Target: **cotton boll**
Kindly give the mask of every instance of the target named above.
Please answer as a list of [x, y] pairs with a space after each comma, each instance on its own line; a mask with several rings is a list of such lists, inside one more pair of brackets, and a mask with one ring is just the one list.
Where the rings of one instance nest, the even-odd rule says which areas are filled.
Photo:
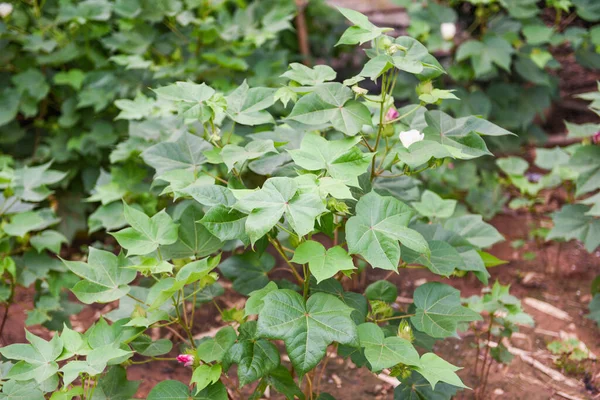
[[407, 131], [401, 132], [400, 131], [399, 138], [402, 144], [405, 148], [409, 148], [409, 146], [424, 139], [424, 134], [415, 129]]
[[456, 26], [454, 23], [442, 23], [440, 27], [442, 38], [447, 41], [449, 41], [453, 39], [457, 31]]

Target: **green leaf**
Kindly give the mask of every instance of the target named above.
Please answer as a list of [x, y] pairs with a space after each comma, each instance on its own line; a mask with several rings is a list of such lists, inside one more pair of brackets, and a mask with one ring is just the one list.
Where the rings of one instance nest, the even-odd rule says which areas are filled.
[[239, 329], [240, 335], [238, 341], [230, 349], [226, 354], [225, 359], [227, 364], [234, 363], [238, 364], [238, 378], [241, 386], [248, 384], [266, 376], [273, 370], [278, 367], [280, 362], [279, 351], [276, 346], [267, 340], [261, 339], [257, 336], [257, 321], [250, 321], [241, 325]]
[[245, 226], [247, 215], [237, 210], [228, 208], [224, 206], [219, 205], [210, 209], [199, 222], [213, 235], [222, 241], [233, 240], [238, 239], [245, 243], [248, 243], [249, 239], [245, 231]]
[[586, 317], [596, 322], [600, 328], [600, 294], [596, 294], [593, 298], [588, 307], [589, 307], [590, 312]]
[[573, 239], [581, 241], [584, 245], [586, 250], [591, 253], [600, 245], [600, 219], [586, 214], [590, 210], [588, 206], [580, 204], [566, 205], [559, 211], [552, 215], [554, 226], [547, 235], [546, 240], [556, 239], [573, 240]]
[[84, 263], [79, 261], [63, 261], [69, 270], [84, 279], [76, 284], [72, 290], [79, 300], [86, 304], [90, 304], [96, 302], [107, 303], [118, 299], [124, 296], [129, 292], [130, 288], [127, 284], [134, 280], [136, 276], [136, 271], [130, 269], [124, 268], [125, 262], [124, 258], [118, 257], [109, 252], [90, 247], [89, 251], [88, 262]]
[[43, 400], [45, 399], [44, 395], [40, 389], [40, 384], [33, 380], [23, 382], [14, 380], [8, 380], [3, 384], [1, 393], [0, 394], [0, 399], [13, 400]]
[[419, 355], [409, 340], [394, 336], [385, 338], [382, 329], [374, 323], [365, 323], [358, 326], [358, 333], [360, 341], [360, 346], [364, 348], [365, 355], [371, 366], [372, 371], [380, 371], [385, 368], [390, 368], [400, 363], [413, 366], [420, 366]]
[[580, 196], [600, 188], [600, 147], [596, 146], [580, 146], [575, 152], [569, 161], [568, 166], [576, 170], [579, 174], [576, 180], [576, 196]]
[[253, 291], [261, 289], [266, 286], [269, 281], [268, 273], [275, 265], [275, 261], [274, 257], [267, 253], [260, 254], [253, 252], [247, 252], [241, 255], [234, 255], [228, 258], [219, 265], [219, 269], [226, 278], [233, 281], [233, 289], [244, 295], [248, 295]]
[[246, 232], [253, 244], [271, 230], [284, 215], [294, 231], [300, 236], [304, 236], [314, 230], [315, 219], [327, 211], [320, 197], [316, 192], [305, 192], [299, 189], [295, 181], [290, 178], [277, 177], [268, 179], [260, 190], [254, 192], [244, 197], [238, 201], [237, 207], [243, 211], [249, 213], [246, 223]]
[[419, 233], [406, 227], [413, 215], [413, 211], [405, 204], [391, 197], [383, 197], [374, 192], [370, 192], [359, 200], [356, 206], [356, 215], [350, 218], [346, 225], [346, 231], [349, 253], [362, 255], [373, 267], [391, 270], [397, 270], [400, 259], [400, 248], [398, 241], [409, 248], [425, 254], [429, 253], [427, 242]]
[[188, 386], [179, 381], [173, 380], [167, 380], [160, 382], [152, 389], [148, 395], [147, 400], [189, 400], [190, 394]]
[[457, 202], [456, 200], [445, 200], [435, 193], [426, 189], [422, 194], [421, 201], [412, 203], [413, 207], [422, 215], [429, 218], [442, 218], [440, 219], [450, 218], [454, 213]]
[[421, 356], [420, 362], [420, 366], [414, 369], [417, 371], [429, 382], [434, 390], [438, 382], [444, 382], [457, 387], [467, 388], [455, 372], [461, 368], [454, 366], [433, 353], [426, 353]]
[[470, 60], [476, 76], [478, 78], [491, 73], [494, 71], [494, 66], [499, 67], [510, 73], [511, 57], [515, 51], [512, 46], [504, 39], [498, 36], [491, 36], [489, 35], [484, 37], [483, 41], [470, 40], [461, 44], [456, 53], [456, 60], [462, 61], [468, 58]]
[[329, 175], [333, 178], [338, 179], [352, 186], [358, 186], [358, 177], [366, 172], [373, 156], [371, 153], [363, 153], [355, 146], [361, 139], [357, 137], [329, 141], [317, 134], [306, 134], [303, 139], [299, 149], [288, 151], [296, 164], [305, 169], [311, 171], [326, 170]]
[[299, 63], [291, 63], [289, 66], [290, 69], [280, 76], [289, 79], [305, 86], [315, 86], [325, 82], [334, 80], [336, 77], [336, 72], [330, 67], [326, 65], [316, 65], [311, 68]]
[[437, 383], [435, 389], [433, 389], [430, 383], [420, 374], [413, 371], [408, 378], [403, 378], [398, 386], [394, 389], [394, 400], [420, 400], [424, 399], [433, 400], [451, 400], [457, 391], [457, 387], [444, 383]]
[[418, 330], [423, 332], [430, 336], [437, 338], [442, 338], [456, 335], [456, 328], [459, 323], [480, 320], [481, 316], [477, 313], [461, 305], [460, 296], [460, 292], [450, 286], [437, 282], [430, 282], [420, 286], [415, 290], [414, 297], [414, 304], [416, 307], [415, 316], [411, 317], [411, 321]]
[[111, 367], [99, 380], [94, 393], [94, 398], [98, 397], [99, 399], [122, 400], [128, 400], [134, 396], [140, 384], [140, 381], [128, 381], [126, 370], [121, 366], [116, 365]]
[[196, 172], [200, 170], [202, 165], [207, 162], [207, 157], [202, 153], [212, 149], [212, 145], [203, 139], [199, 137], [186, 132], [181, 135], [174, 141], [161, 142], [146, 149], [142, 154], [145, 163], [152, 167], [156, 170], [158, 176], [168, 171], [180, 169]]
[[128, 250], [128, 255], [143, 255], [148, 254], [158, 249], [159, 245], [169, 245], [175, 243], [178, 238], [178, 225], [173, 222], [171, 217], [163, 210], [150, 218], [143, 212], [129, 206], [124, 202], [124, 215], [125, 219], [131, 227], [112, 234], [122, 247]]
[[272, 123], [274, 118], [265, 110], [274, 104], [275, 100], [274, 94], [276, 89], [266, 88], [250, 88], [245, 80], [239, 87], [226, 97], [227, 103], [227, 115], [236, 122], [242, 125], [248, 125], [252, 126], [256, 125]]
[[219, 381], [222, 369], [221, 365], [217, 364], [211, 366], [204, 364], [195, 368], [190, 381], [190, 385], [195, 384], [196, 386], [196, 394], [210, 385], [215, 383]]
[[49, 162], [45, 164], [33, 167], [27, 167], [19, 168], [14, 171], [14, 176], [12, 184], [15, 196], [26, 201], [39, 202], [47, 198], [53, 191], [49, 190], [46, 186], [57, 183], [64, 179], [68, 173], [49, 169], [52, 163]]
[[310, 240], [302, 243], [298, 246], [291, 261], [300, 264], [308, 263], [310, 271], [315, 277], [318, 283], [333, 276], [340, 271], [344, 271], [356, 269], [351, 258], [341, 246], [336, 246], [326, 249], [321, 243]]
[[41, 252], [46, 249], [47, 249], [57, 254], [60, 252], [61, 244], [64, 243], [68, 243], [67, 238], [59, 232], [52, 230], [46, 230], [38, 235], [31, 237], [30, 242], [33, 247], [39, 252]]
[[199, 223], [203, 217], [202, 205], [190, 202], [183, 210], [176, 221], [179, 225], [177, 239], [173, 244], [161, 247], [162, 256], [167, 259], [192, 257], [197, 258], [205, 257], [219, 250], [222, 246], [222, 242], [209, 231], [204, 225]]
[[228, 353], [232, 345], [236, 342], [237, 336], [235, 331], [232, 327], [228, 326], [219, 330], [214, 337], [204, 341], [197, 346], [197, 355], [202, 361], [210, 363], [215, 361], [219, 362], [223, 359], [224, 355]]
[[418, 264], [426, 266], [428, 269], [436, 274], [448, 277], [453, 273], [455, 269], [463, 265], [463, 261], [458, 251], [449, 243], [439, 240], [429, 240], [428, 244], [430, 252], [426, 254], [415, 252], [409, 249], [403, 250], [403, 258], [406, 263], [411, 264]]
[[384, 280], [380, 280], [370, 284], [365, 290], [365, 296], [370, 300], [376, 300], [383, 301], [387, 303], [395, 303], [396, 299], [398, 295], [398, 290], [396, 286], [392, 283], [388, 281]]
[[20, 100], [21, 96], [18, 90], [8, 87], [4, 87], [0, 92], [0, 126], [6, 125], [16, 117], [18, 112]]
[[354, 10], [338, 7], [338, 10], [355, 25], [347, 29], [339, 40], [335, 45], [346, 44], [352, 45], [357, 44], [362, 44], [376, 38], [386, 31], [386, 28], [378, 28], [370, 22], [366, 16]]
[[12, 367], [7, 376], [9, 378], [19, 381], [25, 381], [33, 379], [37, 382], [40, 383], [52, 377], [58, 370], [58, 365], [55, 361], [61, 354], [63, 347], [63, 340], [56, 334], [50, 341], [46, 341], [26, 330], [26, 337], [30, 344], [13, 344], [0, 348], [0, 353], [6, 358], [20, 361]]
[[309, 125], [318, 125], [331, 123], [333, 127], [349, 136], [353, 136], [360, 132], [364, 125], [372, 126], [371, 114], [368, 108], [363, 104], [355, 100], [351, 99], [352, 95], [351, 90], [347, 87], [338, 83], [325, 83], [317, 87], [316, 91], [302, 97], [295, 105], [288, 117], [289, 119]]
[[247, 161], [259, 158], [269, 153], [277, 153], [272, 140], [264, 140], [259, 139], [251, 141], [244, 147], [236, 145], [230, 144], [223, 147], [220, 154], [229, 171], [235, 168], [241, 169], [241, 168]]
[[29, 232], [42, 230], [59, 222], [61, 220], [55, 216], [54, 212], [50, 209], [42, 209], [35, 211], [29, 211], [13, 215], [11, 218], [9, 223], [4, 224], [3, 228], [4, 232], [10, 236], [23, 237]]
[[281, 365], [269, 373], [271, 374], [267, 377], [267, 382], [278, 392], [284, 395], [287, 400], [294, 400], [298, 399], [303, 400], [305, 399], [304, 395], [294, 380], [290, 373], [286, 367]]
[[587, 21], [594, 22], [600, 21], [600, 5], [594, 0], [572, 0], [573, 5], [575, 5], [577, 13], [581, 18]]
[[301, 295], [290, 290], [283, 289], [271, 292], [264, 299], [264, 305], [258, 316], [258, 336], [267, 338], [283, 340], [292, 363], [296, 371], [302, 375], [314, 368], [325, 355], [328, 345], [335, 341], [342, 344], [356, 345], [358, 341], [356, 326], [350, 317], [353, 310], [334, 296], [322, 293], [313, 294], [305, 304]]
[[524, 175], [529, 168], [529, 163], [521, 157], [511, 156], [513, 157], [507, 157], [496, 160], [496, 163], [501, 170], [508, 175], [512, 175], [519, 176]]
[[278, 289], [277, 285], [274, 281], [270, 281], [267, 285], [262, 288], [251, 292], [247, 300], [244, 308], [244, 312], [245, 316], [254, 315], [258, 314], [264, 305], [264, 297], [270, 292]]
[[483, 221], [481, 215], [464, 215], [462, 216], [454, 217], [448, 220], [444, 224], [444, 228], [458, 234], [475, 246], [482, 248], [489, 247], [504, 240], [504, 237], [491, 225]]
[[54, 77], [54, 83], [57, 85], [68, 85], [77, 91], [80, 90], [86, 74], [82, 70], [74, 68], [64, 72], [58, 72]]
[[177, 82], [170, 85], [155, 89], [154, 90], [160, 100], [161, 99], [175, 102], [178, 108], [179, 114], [185, 118], [192, 119], [198, 119], [203, 123], [209, 120], [213, 115], [211, 108], [205, 103], [215, 94], [215, 90], [204, 84], [196, 84], [189, 82]]

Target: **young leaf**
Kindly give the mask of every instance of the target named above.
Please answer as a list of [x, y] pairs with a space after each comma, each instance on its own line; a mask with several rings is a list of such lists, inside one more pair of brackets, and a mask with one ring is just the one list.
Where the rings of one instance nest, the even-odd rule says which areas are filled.
[[127, 284], [134, 280], [137, 274], [135, 270], [125, 268], [125, 259], [106, 251], [100, 250], [90, 247], [88, 259], [87, 263], [79, 261], [63, 261], [69, 270], [84, 279], [77, 283], [72, 290], [79, 300], [86, 304], [90, 304], [95, 302], [106, 303], [116, 300], [126, 295], [131, 288]]
[[246, 232], [253, 244], [273, 228], [284, 215], [296, 233], [300, 236], [304, 236], [313, 230], [316, 218], [327, 211], [319, 195], [315, 192], [304, 192], [299, 190], [295, 181], [290, 178], [277, 177], [268, 179], [261, 189], [246, 196], [239, 200], [237, 206], [241, 210], [249, 213], [246, 223]]
[[422, 215], [429, 218], [442, 218], [440, 219], [450, 218], [454, 212], [457, 202], [456, 200], [445, 200], [435, 193], [426, 189], [422, 194], [421, 201], [412, 203], [413, 207]]
[[333, 276], [340, 271], [356, 269], [351, 258], [342, 247], [337, 246], [327, 249], [320, 243], [311, 240], [301, 243], [296, 250], [291, 261], [300, 264], [308, 263], [310, 271], [315, 277], [318, 283]]
[[414, 296], [414, 303], [416, 307], [415, 316], [411, 317], [411, 321], [417, 329], [435, 338], [442, 338], [456, 335], [456, 328], [459, 323], [472, 321], [481, 320], [481, 316], [477, 313], [461, 305], [460, 296], [460, 292], [450, 286], [437, 282], [430, 282], [419, 286], [415, 291]]
[[350, 218], [346, 225], [346, 230], [349, 253], [362, 255], [373, 267], [391, 270], [397, 270], [400, 259], [400, 248], [398, 241], [407, 247], [421, 253], [428, 254], [429, 250], [427, 243], [421, 234], [407, 227], [414, 212], [405, 204], [391, 197], [383, 197], [374, 192], [370, 192], [359, 200], [356, 206], [356, 215]]
[[302, 375], [314, 368], [325, 355], [328, 345], [335, 341], [344, 344], [356, 345], [358, 341], [356, 326], [350, 317], [353, 310], [334, 296], [322, 293], [313, 294], [305, 304], [301, 295], [293, 291], [284, 289], [271, 292], [264, 299], [264, 305], [258, 316], [258, 336], [273, 339], [280, 339], [284, 341], [291, 361], [296, 371]]
[[174, 223], [169, 215], [163, 210], [155, 215], [151, 218], [141, 211], [131, 207], [124, 203], [124, 217], [131, 227], [112, 234], [122, 247], [128, 250], [128, 255], [143, 255], [148, 254], [154, 251], [161, 245], [169, 245], [175, 243], [178, 238], [178, 225]]
[[240, 335], [237, 342], [230, 349], [225, 356], [224, 364], [236, 363], [238, 366], [238, 377], [241, 387], [264, 377], [277, 367], [278, 367], [280, 362], [279, 351], [275, 345], [264, 339], [260, 339], [257, 335], [257, 325], [256, 321], [250, 321], [241, 325], [239, 329]]
[[190, 385], [195, 384], [196, 386], [196, 394], [210, 385], [215, 383], [219, 381], [222, 369], [221, 365], [217, 364], [210, 366], [206, 363], [195, 368], [190, 381]]
[[148, 148], [142, 154], [143, 161], [156, 170], [157, 175], [161, 175], [168, 171], [180, 169], [193, 171], [195, 172], [200, 170], [202, 165], [207, 162], [207, 158], [203, 153], [212, 149], [212, 145], [203, 139], [199, 137], [186, 132], [181, 135], [174, 141], [168, 141], [159, 143]]
[[414, 369], [417, 371], [430, 383], [432, 388], [435, 390], [436, 384], [441, 381], [461, 388], [467, 388], [455, 372], [461, 368], [459, 368], [449, 363], [433, 353], [426, 353], [421, 356], [420, 362], [420, 366]]
[[330, 67], [326, 65], [316, 65], [311, 68], [299, 63], [291, 63], [288, 68], [291, 68], [280, 76], [284, 77], [296, 82], [304, 86], [315, 86], [325, 82], [334, 80], [336, 77], [336, 72]]
[[274, 95], [276, 89], [266, 88], [250, 88], [244, 79], [244, 82], [226, 98], [227, 102], [227, 115], [236, 122], [242, 125], [248, 125], [252, 126], [269, 123], [273, 123], [273, 117], [265, 110], [274, 104], [275, 100]]
[[316, 134], [306, 134], [303, 139], [299, 149], [288, 151], [297, 165], [310, 171], [326, 170], [331, 177], [342, 181], [353, 186], [358, 186], [358, 177], [366, 172], [373, 156], [371, 153], [363, 153], [355, 146], [361, 139], [357, 137], [329, 141], [322, 137]]
[[389, 368], [401, 363], [413, 366], [420, 366], [419, 354], [413, 346], [410, 341], [397, 336], [385, 337], [381, 328], [375, 324], [369, 322], [358, 326], [358, 333], [360, 341], [360, 346], [364, 348], [365, 356], [369, 362], [372, 372], [380, 371], [385, 368]]

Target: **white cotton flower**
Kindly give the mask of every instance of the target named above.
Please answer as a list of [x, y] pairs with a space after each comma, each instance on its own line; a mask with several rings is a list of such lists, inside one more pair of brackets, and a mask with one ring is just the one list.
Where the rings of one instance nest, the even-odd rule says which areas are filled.
[[442, 38], [447, 41], [452, 40], [454, 37], [456, 33], [456, 25], [453, 23], [442, 23], [440, 27]]
[[415, 129], [413, 129], [408, 131], [400, 132], [399, 137], [400, 140], [402, 144], [405, 148], [407, 148], [416, 142], [422, 141], [424, 138], [424, 133], [422, 133]]
[[11, 14], [13, 10], [13, 8], [12, 4], [8, 3], [0, 3], [0, 17], [4, 18]]

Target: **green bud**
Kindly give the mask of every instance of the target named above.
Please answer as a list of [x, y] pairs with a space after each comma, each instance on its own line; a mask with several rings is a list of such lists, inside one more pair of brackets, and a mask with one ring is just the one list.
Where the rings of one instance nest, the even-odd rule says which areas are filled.
[[421, 82], [416, 88], [416, 92], [419, 96], [423, 94], [430, 94], [434, 88], [432, 82], [428, 80], [428, 81]]
[[402, 319], [399, 325], [398, 330], [397, 336], [412, 342], [414, 341], [414, 337], [411, 325], [410, 324], [407, 319]]

